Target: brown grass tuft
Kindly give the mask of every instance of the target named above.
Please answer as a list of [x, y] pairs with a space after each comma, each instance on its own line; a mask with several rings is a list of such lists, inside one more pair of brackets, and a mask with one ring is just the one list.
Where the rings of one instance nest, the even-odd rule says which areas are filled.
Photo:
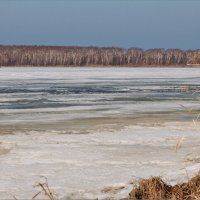
[[41, 190], [36, 194], [32, 197], [32, 200], [36, 199], [37, 197], [42, 195], [44, 200], [44, 196], [45, 197], [50, 200], [56, 200], [57, 198], [56, 199], [56, 194], [50, 189], [47, 178], [43, 176], [41, 177], [44, 178], [43, 182], [39, 182], [39, 183], [35, 185], [35, 187], [39, 187]]
[[128, 198], [124, 199], [125, 200], [164, 200], [162, 199], [171, 200], [193, 200], [200, 199], [200, 171], [195, 177], [191, 178], [188, 182], [172, 186], [166, 183], [159, 177], [152, 177], [149, 179], [144, 179], [140, 181], [138, 187], [134, 188], [130, 193]]

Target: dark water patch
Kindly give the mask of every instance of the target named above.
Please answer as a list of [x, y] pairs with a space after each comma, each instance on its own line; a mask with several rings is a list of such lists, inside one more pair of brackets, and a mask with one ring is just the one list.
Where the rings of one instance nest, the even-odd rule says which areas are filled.
[[45, 94], [58, 94], [56, 95], [63, 94], [110, 94], [123, 93], [121, 94], [128, 93], [134, 93], [132, 92], [145, 93], [149, 92], [166, 93], [174, 92], [183, 93], [200, 93], [200, 87], [194, 87], [188, 86], [188, 88], [181, 86], [170, 88], [162, 88], [156, 89], [158, 88], [152, 89], [154, 88], [150, 89], [140, 88], [142, 89], [136, 88], [130, 88], [119, 86], [121, 87], [105, 87], [107, 86], [100, 87], [93, 86], [89, 87], [63, 87], [57, 88], [53, 87], [49, 88], [45, 88], [41, 89], [41, 88], [28, 89], [10, 88], [1, 88], [0, 90], [0, 94], [34, 94], [38, 93]]
[[103, 86], [103, 87], [90, 86], [92, 87], [62, 87], [57, 88], [53, 87], [47, 88], [38, 88], [30, 89], [12, 88], [1, 88], [0, 90], [0, 94], [17, 94], [22, 93], [27, 94], [41, 93], [46, 94], [44, 93], [51, 94], [90, 94], [94, 94], [119, 93], [125, 93], [128, 91], [124, 91], [119, 88]]
[[85, 106], [85, 104], [78, 104], [62, 103], [58, 103], [60, 104], [54, 103], [49, 103], [47, 104], [43, 103], [39, 103], [33, 102], [35, 103], [20, 104], [4, 105], [6, 106], [2, 105], [1, 104], [0, 109], [29, 109], [44, 108], [57, 108], [79, 106]]

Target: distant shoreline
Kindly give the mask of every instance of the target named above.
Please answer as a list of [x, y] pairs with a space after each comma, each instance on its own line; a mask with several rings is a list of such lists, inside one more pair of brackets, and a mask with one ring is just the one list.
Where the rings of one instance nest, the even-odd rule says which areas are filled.
[[116, 47], [97, 47], [61, 46], [0, 46], [0, 66], [3, 67], [11, 66], [20, 67], [18, 66], [31, 67], [200, 67], [200, 49], [194, 50], [169, 49], [157, 48], [152, 49], [144, 50], [140, 48], [131, 48], [127, 49]]
[[51, 66], [52, 65], [46, 66], [36, 66], [26, 65], [4, 66], [0, 66], [0, 68], [200, 68], [200, 64], [198, 65], [190, 65], [186, 64], [188, 65], [98, 65], [94, 66], [96, 65], [73, 66], [74, 65], [68, 66], [61, 65]]

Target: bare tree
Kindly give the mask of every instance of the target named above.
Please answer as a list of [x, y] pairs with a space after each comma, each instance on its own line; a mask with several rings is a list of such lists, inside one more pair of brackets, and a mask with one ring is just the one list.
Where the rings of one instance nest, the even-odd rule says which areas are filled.
[[200, 49], [196, 50], [191, 50], [185, 51], [178, 49], [167, 49], [167, 50], [159, 48], [155, 49], [150, 49], [145, 51], [139, 48], [134, 48], [126, 49], [114, 47], [107, 48], [91, 47], [86, 47], [70, 46], [66, 47], [50, 46], [0, 46], [0, 66], [92, 66], [96, 65], [103, 66], [126, 66], [163, 65], [177, 65], [196, 64], [200, 64]]

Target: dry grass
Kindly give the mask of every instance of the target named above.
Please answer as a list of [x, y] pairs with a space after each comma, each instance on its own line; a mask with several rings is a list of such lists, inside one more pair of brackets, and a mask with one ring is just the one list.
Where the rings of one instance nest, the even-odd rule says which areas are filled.
[[178, 151], [182, 146], [182, 143], [184, 139], [184, 136], [183, 136], [180, 138], [179, 139], [177, 143], [175, 149], [177, 153]]
[[200, 171], [198, 174], [189, 180], [185, 183], [179, 184], [173, 186], [169, 185], [163, 181], [160, 177], [153, 177], [149, 179], [144, 180], [146, 179], [140, 181], [138, 186], [131, 191], [128, 198], [123, 199], [126, 200], [140, 200], [138, 199], [145, 200], [164, 200], [162, 199], [171, 200], [193, 200], [200, 199]]
[[57, 198], [56, 199], [56, 194], [50, 189], [47, 178], [43, 176], [42, 178], [44, 179], [43, 182], [40, 182], [34, 186], [41, 189], [40, 190], [40, 191], [32, 197], [33, 200], [39, 197], [39, 195], [41, 200], [41, 197], [43, 197], [42, 199], [46, 198], [45, 197], [50, 200], [56, 200]]

